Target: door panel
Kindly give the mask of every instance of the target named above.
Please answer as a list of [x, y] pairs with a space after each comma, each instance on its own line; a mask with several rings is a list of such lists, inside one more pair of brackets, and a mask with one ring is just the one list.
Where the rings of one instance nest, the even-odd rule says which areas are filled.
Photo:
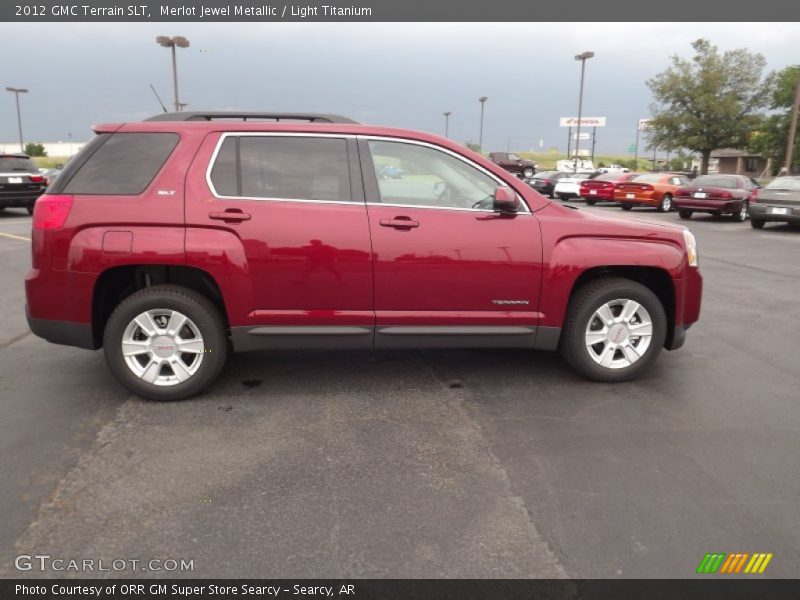
[[[370, 235], [360, 179], [352, 180], [359, 170], [350, 160], [357, 155], [353, 141], [339, 137], [243, 134], [226, 136], [214, 168], [206, 179], [206, 169], [219, 140], [218, 133], [206, 139], [195, 161], [187, 187], [187, 226], [196, 230], [211, 229], [233, 235], [242, 249], [246, 275], [238, 278], [238, 295], [247, 297], [245, 313], [231, 316], [231, 326], [258, 327], [249, 331], [268, 347], [292, 346], [299, 335], [318, 335], [330, 339], [340, 334], [351, 340], [355, 330], [343, 329], [339, 326], [359, 326], [368, 329], [363, 338], [364, 345], [372, 345], [371, 329], [374, 324]], [[187, 256], [188, 263], [202, 268], [214, 265], [213, 249], [194, 248]], [[240, 165], [240, 178], [231, 170]], [[249, 287], [247, 295], [241, 287], [244, 281]], [[228, 273], [224, 272], [219, 276], [226, 280]], [[250, 348], [250, 344], [242, 342], [240, 346]]]

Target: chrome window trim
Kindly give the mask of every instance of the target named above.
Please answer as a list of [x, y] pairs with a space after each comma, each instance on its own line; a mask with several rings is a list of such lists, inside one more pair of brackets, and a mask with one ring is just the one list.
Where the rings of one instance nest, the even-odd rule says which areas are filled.
[[[206, 172], [206, 183], [214, 198], [221, 200], [256, 201], [286, 202], [337, 205], [355, 205], [364, 206], [363, 202], [355, 201], [303, 199], [249, 196], [227, 196], [218, 193], [211, 179], [211, 174], [224, 141], [229, 137], [307, 137], [318, 138], [355, 139], [355, 135], [347, 134], [315, 133], [297, 132], [242, 132], [230, 131], [222, 133], [212, 153]], [[354, 182], [350, 181], [351, 191]]]
[[[390, 142], [403, 143], [426, 147], [445, 153], [463, 162], [469, 166], [483, 173], [500, 185], [507, 187], [511, 187], [508, 183], [478, 164], [455, 152], [441, 146], [427, 142], [405, 138], [399, 138], [383, 136], [367, 135], [358, 135], [356, 138], [367, 141], [373, 140]], [[479, 212], [493, 213], [498, 212], [491, 209], [481, 209], [454, 207], [446, 207], [435, 205], [412, 205], [377, 202], [370, 202], [368, 198], [366, 201], [367, 205], [419, 208], [426, 208], [444, 210], [453, 210]], [[530, 208], [524, 198], [515, 190], [514, 191], [524, 210], [519, 211], [517, 214], [531, 214]]]

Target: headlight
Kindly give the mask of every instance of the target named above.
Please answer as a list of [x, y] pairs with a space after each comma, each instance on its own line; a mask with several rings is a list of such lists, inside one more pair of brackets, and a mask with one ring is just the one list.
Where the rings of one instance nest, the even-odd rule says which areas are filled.
[[687, 260], [690, 267], [698, 267], [699, 262], [697, 248], [696, 238], [688, 229], [684, 229], [683, 234], [685, 242], [687, 255]]

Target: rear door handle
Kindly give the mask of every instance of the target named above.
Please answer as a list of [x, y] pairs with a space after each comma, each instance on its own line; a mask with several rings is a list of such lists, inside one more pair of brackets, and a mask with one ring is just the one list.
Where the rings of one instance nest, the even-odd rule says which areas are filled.
[[390, 227], [398, 229], [410, 229], [419, 227], [419, 222], [413, 220], [409, 217], [405, 216], [398, 216], [393, 219], [380, 219], [379, 224], [384, 227]]
[[246, 221], [251, 219], [251, 215], [243, 212], [239, 209], [228, 209], [223, 212], [213, 212], [209, 213], [209, 219], [220, 220], [227, 222], [239, 222]]

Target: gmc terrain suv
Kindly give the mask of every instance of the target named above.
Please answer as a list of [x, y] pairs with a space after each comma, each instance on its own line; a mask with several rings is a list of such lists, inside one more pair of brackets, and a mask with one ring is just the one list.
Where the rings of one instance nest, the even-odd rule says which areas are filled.
[[[702, 285], [694, 236], [685, 228], [602, 218], [552, 203], [516, 177], [461, 145], [427, 133], [363, 125], [332, 115], [185, 112], [160, 115], [143, 122], [95, 126], [96, 135], [36, 203], [33, 222], [33, 266], [26, 279], [28, 321], [33, 332], [49, 341], [90, 349], [104, 348], [108, 366], [121, 384], [142, 397], [161, 400], [182, 399], [209, 387], [222, 369], [229, 351], [299, 348], [509, 347], [560, 350], [568, 362], [582, 375], [600, 381], [623, 381], [637, 376], [654, 362], [662, 347], [673, 350], [683, 344], [686, 329], [698, 319]], [[389, 167], [404, 177], [380, 177]]]
[[45, 190], [47, 186], [45, 178], [27, 155], [23, 154], [0, 154], [0, 211], [12, 207], [26, 208], [29, 213], [33, 212], [34, 203]]

